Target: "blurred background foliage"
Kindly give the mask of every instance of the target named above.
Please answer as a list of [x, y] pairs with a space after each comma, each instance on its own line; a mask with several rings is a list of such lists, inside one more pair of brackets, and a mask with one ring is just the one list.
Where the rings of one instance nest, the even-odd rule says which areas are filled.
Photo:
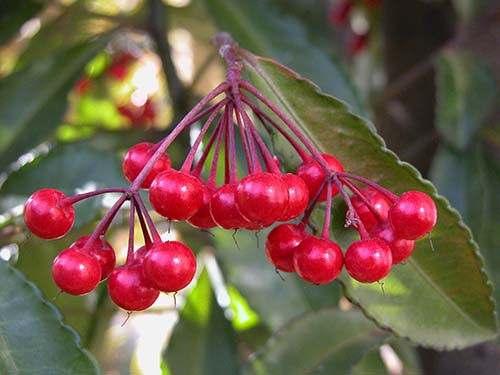
[[[45, 323], [37, 327], [27, 327], [18, 321], [12, 329], [34, 329], [47, 344], [33, 343], [34, 348], [46, 347], [37, 357], [20, 342], [10, 347], [0, 339], [0, 373], [12, 374], [17, 356], [3, 355], [11, 351], [25, 357], [20, 373], [29, 373], [45, 362], [55, 373], [64, 367], [68, 373], [139, 374], [345, 374], [491, 374], [500, 372], [500, 346], [494, 341], [461, 351], [442, 353], [418, 347], [377, 328], [343, 297], [339, 283], [314, 287], [286, 274], [283, 281], [266, 261], [262, 246], [266, 234], [236, 233], [239, 252], [230, 233], [217, 229], [210, 235], [177, 223], [169, 235], [183, 238], [197, 253], [201, 271], [196, 283], [175, 297], [163, 295], [151, 310], [130, 316], [116, 309], [108, 299], [105, 286], [82, 298], [59, 294], [49, 274], [53, 257], [78, 237], [89, 233], [113, 199], [108, 197], [78, 205], [76, 226], [67, 237], [56, 241], [42, 241], [28, 234], [22, 223], [22, 204], [33, 191], [49, 185], [71, 195], [101, 187], [127, 186], [121, 172], [121, 156], [135, 142], [160, 140], [185, 112], [224, 77], [224, 67], [210, 41], [217, 30], [228, 30], [242, 46], [257, 54], [277, 59], [319, 85], [322, 91], [345, 101], [352, 112], [368, 118], [401, 159], [413, 163], [459, 211], [473, 232], [500, 302], [500, 193], [500, 128], [499, 103], [500, 53], [498, 49], [500, 4], [493, 0], [252, 0], [3, 0], [0, 7], [0, 257], [22, 272], [0, 267], [0, 304], [26, 310], [28, 319]], [[124, 259], [127, 239], [126, 211], [114, 221], [109, 240]], [[174, 166], [179, 166], [189, 146], [189, 134], [168, 150]], [[67, 324], [75, 329], [82, 342], [66, 330], [60, 334], [61, 318], [37, 291], [57, 306]], [[0, 317], [18, 313], [1, 306]], [[167, 225], [156, 216], [159, 227], [167, 234]], [[6, 333], [1, 322], [0, 337]]]

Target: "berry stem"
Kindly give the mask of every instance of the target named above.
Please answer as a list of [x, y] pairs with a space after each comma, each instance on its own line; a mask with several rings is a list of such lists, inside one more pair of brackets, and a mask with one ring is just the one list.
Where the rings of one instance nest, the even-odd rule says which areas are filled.
[[321, 237], [328, 240], [330, 239], [330, 228], [332, 204], [332, 181], [328, 178], [327, 185], [327, 197], [325, 211], [324, 221], [322, 230]]
[[199, 113], [202, 108], [219, 95], [228, 89], [229, 85], [224, 82], [211, 91], [211, 92], [197, 103], [187, 115], [183, 118], [166, 138], [162, 141], [157, 149], [143, 169], [135, 179], [128, 190], [135, 194], [140, 188], [140, 186], [149, 173], [155, 163], [166, 150], [177, 136], [188, 127], [194, 123], [193, 119], [197, 113]]
[[234, 126], [233, 116], [233, 112], [234, 106], [231, 102], [226, 109], [227, 121], [226, 125], [228, 130], [229, 144], [229, 153], [230, 157], [229, 161], [230, 181], [235, 183], [238, 179], [237, 162]]
[[247, 169], [249, 173], [253, 172], [253, 160], [251, 156], [247, 138], [243, 129], [243, 125], [242, 127], [241, 122], [240, 116], [238, 111], [234, 107], [234, 112], [237, 122], [238, 129], [240, 134], [240, 138], [242, 142], [244, 150], [245, 158], [247, 166]]
[[131, 199], [130, 206], [129, 230], [129, 235], [128, 244], [127, 255], [125, 265], [129, 265], [133, 262], [134, 256], [134, 245], [135, 223], [135, 199], [134, 195]]
[[327, 181], [327, 179], [325, 179], [314, 197], [309, 204], [306, 210], [305, 210], [303, 218], [301, 220], [300, 224], [304, 226], [305, 227], [308, 222], [311, 215], [315, 207], [318, 202], [321, 195], [326, 185]]
[[73, 205], [74, 204], [85, 199], [104, 194], [109, 193], [125, 193], [127, 189], [121, 188], [107, 188], [105, 189], [101, 189], [76, 195], [69, 197], [66, 198], [63, 202], [63, 204]]
[[227, 118], [225, 115], [223, 118], [224, 144], [224, 180], [225, 184], [226, 184], [230, 183], [231, 179], [230, 171], [229, 158], [230, 158], [229, 153], [229, 139], [228, 141], [229, 136], [228, 133]]
[[144, 216], [137, 203], [135, 199], [134, 198], [134, 203], [139, 221], [143, 235], [146, 248], [150, 248], [152, 244], [152, 243], [148, 228], [145, 222]]
[[222, 124], [218, 127], [217, 132], [217, 138], [213, 156], [212, 160], [212, 164], [207, 182], [208, 186], [214, 188], [216, 187], [217, 168], [219, 159], [221, 146], [223, 135], [224, 130]]
[[152, 235], [153, 240], [153, 244], [161, 243], [162, 241], [160, 236], [149, 213], [142, 200], [139, 193], [137, 192], [132, 194], [137, 203], [141, 212], [142, 212], [148, 225], [150, 231]]
[[224, 99], [224, 100], [220, 101], [202, 127], [195, 141], [192, 146], [181, 167], [180, 171], [184, 173], [189, 173], [193, 164], [196, 153], [205, 135], [209, 128], [212, 124], [220, 109], [226, 104], [228, 100]]
[[195, 168], [191, 174], [196, 177], [199, 177], [203, 169], [203, 167], [217, 138], [219, 131], [221, 121], [220, 118], [214, 129], [200, 158], [197, 163]]
[[266, 121], [274, 128], [287, 140], [297, 153], [303, 161], [308, 160], [310, 157], [299, 144], [297, 141], [276, 122], [269, 116], [259, 109], [246, 95], [242, 94], [242, 101], [250, 107], [254, 112], [256, 116], [262, 124], [269, 134], [271, 134], [271, 132], [265, 123]]
[[393, 203], [397, 201], [399, 198], [397, 195], [386, 189], [372, 181], [363, 177], [348, 173], [342, 172], [338, 172], [337, 175], [339, 178], [346, 179], [350, 179], [358, 181], [372, 187], [384, 195], [392, 201]]
[[368, 200], [365, 196], [353, 183], [346, 179], [341, 179], [342, 183], [346, 185], [355, 195], [361, 199], [361, 200], [375, 217], [378, 223], [380, 223], [384, 221], [380, 214], [373, 206]]

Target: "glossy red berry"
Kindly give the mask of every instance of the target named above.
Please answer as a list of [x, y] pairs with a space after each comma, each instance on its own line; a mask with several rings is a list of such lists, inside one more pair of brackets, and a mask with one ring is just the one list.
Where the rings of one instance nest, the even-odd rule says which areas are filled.
[[258, 173], [253, 173], [245, 177], [237, 184], [235, 198], [236, 204], [240, 212], [248, 221], [259, 224], [264, 227], [271, 225], [278, 220], [286, 209], [288, 202], [288, 188], [286, 184], [279, 175], [267, 172], [262, 172]]
[[24, 209], [24, 219], [26, 224], [30, 231], [39, 237], [46, 239], [55, 239], [64, 236], [71, 228], [74, 222], [74, 210], [71, 204], [65, 202], [67, 196], [63, 193], [54, 189], [41, 189], [31, 195], [26, 202]]
[[[320, 164], [315, 159], [311, 159], [303, 162], [297, 169], [296, 173], [306, 184], [309, 190], [309, 197], [312, 201], [321, 187], [327, 176]], [[341, 163], [334, 157], [328, 154], [321, 154], [330, 169], [337, 172], [343, 172], [344, 169]], [[320, 195], [319, 201], [325, 201], [327, 196], [326, 187]], [[333, 197], [339, 192], [336, 186], [332, 184], [332, 189], [331, 191]]]
[[307, 207], [309, 200], [309, 191], [304, 181], [299, 177], [291, 173], [287, 173], [282, 176], [283, 182], [287, 185], [288, 195], [288, 203], [284, 211], [280, 217], [278, 221], [287, 221], [295, 219], [303, 213]]
[[301, 242], [295, 251], [294, 258], [294, 268], [301, 278], [309, 282], [316, 284], [322, 284], [331, 282], [338, 276], [342, 269], [343, 263], [343, 255], [340, 247], [335, 242], [313, 236], [309, 236]]
[[151, 184], [149, 191], [149, 195], [150, 201], [154, 209], [161, 215], [170, 219], [182, 221], [190, 218], [200, 209], [203, 203], [203, 190], [202, 185], [197, 178], [185, 173], [172, 170], [160, 173]]
[[377, 238], [383, 240], [389, 247], [391, 251], [392, 257], [392, 263], [396, 264], [400, 263], [409, 257], [413, 251], [414, 247], [414, 241], [400, 238], [396, 235], [390, 223], [384, 223], [377, 225], [370, 233], [371, 238]]
[[294, 272], [294, 253], [299, 244], [301, 243], [305, 235], [304, 231], [294, 224], [282, 224], [275, 227], [269, 234], [266, 240], [265, 247], [267, 258], [277, 269], [286, 272]]
[[[152, 143], [144, 142], [135, 145], [130, 148], [125, 155], [122, 165], [123, 172], [128, 181], [133, 182], [153, 155], [157, 146]], [[171, 167], [171, 162], [169, 157], [167, 154], [163, 154], [154, 164], [151, 170], [141, 185], [141, 188], [148, 189], [155, 177], [160, 173], [167, 170]]]
[[214, 191], [205, 184], [202, 184], [203, 198], [203, 202], [199, 210], [191, 217], [186, 221], [190, 224], [195, 227], [203, 229], [209, 229], [213, 228], [217, 225], [213, 219], [210, 213], [210, 201], [213, 195]]
[[155, 302], [159, 295], [159, 291], [148, 285], [143, 276], [142, 267], [140, 264], [129, 266], [123, 266], [115, 269], [110, 275], [108, 279], [108, 291], [110, 296], [114, 303], [123, 309], [129, 311], [139, 311], [147, 309]]
[[170, 241], [153, 246], [144, 259], [143, 266], [143, 273], [148, 283], [156, 289], [166, 292], [175, 292], [187, 286], [194, 277], [196, 270], [196, 259], [191, 249], [182, 243], [177, 241]]
[[389, 218], [397, 236], [403, 238], [411, 240], [415, 240], [424, 236], [432, 230], [436, 223], [437, 217], [437, 210], [434, 201], [427, 194], [417, 191], [410, 191], [402, 194], [397, 202], [391, 208], [389, 212]]
[[62, 291], [74, 295], [80, 295], [88, 293], [95, 289], [101, 279], [101, 267], [97, 259], [91, 255], [84, 253], [73, 247], [62, 251], [54, 260], [52, 267], [52, 275], [55, 282]]
[[259, 229], [258, 225], [254, 228], [255, 224], [253, 224], [243, 217], [240, 212], [235, 203], [236, 184], [227, 184], [219, 187], [214, 193], [210, 201], [209, 207], [211, 216], [217, 225], [225, 229]]
[[101, 281], [108, 277], [111, 272], [112, 272], [116, 265], [116, 258], [115, 253], [112, 247], [108, 242], [103, 239], [98, 239], [92, 244], [86, 244], [91, 236], [88, 235], [81, 237], [69, 247], [74, 247], [91, 255], [97, 258], [101, 267]]
[[[366, 187], [359, 190], [371, 206], [371, 208], [375, 211], [382, 222], [387, 220], [389, 210], [393, 203], [384, 195], [372, 187]], [[350, 200], [360, 219], [367, 231], [371, 231], [379, 222], [374, 214], [370, 209], [358, 195], [353, 195]]]
[[148, 248], [145, 244], [135, 251], [133, 260], [132, 265], [138, 265], [139, 263], [141, 266], [144, 260], [144, 259], [150, 248]]
[[390, 271], [392, 263], [392, 257], [390, 248], [385, 242], [379, 239], [367, 239], [353, 242], [348, 248], [345, 254], [345, 266], [347, 271], [351, 277], [360, 282], [367, 283], [378, 281], [385, 277]]

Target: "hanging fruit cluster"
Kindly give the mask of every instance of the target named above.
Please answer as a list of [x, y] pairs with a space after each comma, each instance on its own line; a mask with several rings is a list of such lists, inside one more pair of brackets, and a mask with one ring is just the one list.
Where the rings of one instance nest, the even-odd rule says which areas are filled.
[[[164, 140], [156, 144], [140, 143], [128, 150], [123, 161], [123, 173], [132, 184], [127, 188], [109, 188], [69, 197], [56, 190], [44, 189], [35, 192], [26, 203], [24, 215], [27, 226], [37, 236], [48, 239], [59, 238], [69, 232], [74, 220], [73, 205], [81, 200], [111, 192], [122, 194], [90, 236], [82, 237], [55, 258], [52, 270], [53, 278], [62, 291], [76, 295], [90, 292], [101, 281], [107, 278], [110, 297], [117, 305], [128, 311], [143, 310], [150, 306], [161, 292], [175, 292], [185, 287], [195, 275], [196, 259], [190, 248], [178, 241], [163, 242], [139, 193], [139, 189], [148, 189], [150, 204], [156, 212], [169, 220], [186, 221], [195, 227], [206, 229], [217, 227], [234, 230], [241, 229], [257, 231], [281, 221], [269, 234], [265, 246], [268, 259], [279, 270], [296, 274], [315, 285], [334, 281], [344, 267], [353, 278], [361, 282], [377, 282], [389, 273], [392, 265], [409, 257], [416, 241], [431, 231], [436, 222], [436, 208], [432, 199], [422, 192], [410, 191], [398, 196], [367, 179], [345, 172], [341, 162], [330, 154], [321, 154], [300, 130], [281, 110], [241, 76], [243, 66], [239, 56], [240, 50], [227, 34], [221, 33], [215, 39], [227, 64], [227, 78], [196, 105], [179, 123]], [[130, 201], [130, 236], [126, 263], [117, 267], [113, 249], [105, 239], [107, 229], [120, 208], [126, 201]], [[333, 197], [340, 194], [347, 206], [346, 224], [358, 231], [361, 237], [344, 251], [331, 239], [330, 224]], [[278, 134], [283, 137], [302, 160], [295, 173], [284, 173], [277, 158], [264, 142], [262, 131]], [[173, 169], [166, 151], [178, 135], [200, 121], [203, 125], [180, 169]], [[320, 202], [326, 202], [322, 229], [318, 236], [311, 228], [310, 216]], [[141, 226], [145, 245], [134, 251], [134, 224], [137, 217]], [[246, 165], [242, 167], [237, 164], [236, 144], [241, 144]], [[218, 184], [216, 176], [218, 170], [224, 170], [224, 182]]]

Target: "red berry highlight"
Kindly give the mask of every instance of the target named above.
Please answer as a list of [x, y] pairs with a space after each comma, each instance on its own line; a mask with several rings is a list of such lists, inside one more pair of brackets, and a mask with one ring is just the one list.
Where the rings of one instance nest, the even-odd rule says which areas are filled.
[[269, 261], [279, 270], [286, 272], [295, 272], [294, 263], [294, 255], [295, 251], [304, 238], [305, 233], [297, 225], [291, 224], [282, 224], [275, 227], [268, 235], [265, 245], [266, 255]]
[[392, 263], [396, 264], [400, 263], [405, 260], [410, 256], [413, 251], [414, 247], [414, 240], [408, 240], [397, 237], [390, 223], [384, 223], [375, 227], [370, 233], [371, 237], [380, 239], [384, 241], [389, 247], [391, 251], [392, 257]]
[[106, 279], [116, 266], [116, 258], [115, 253], [112, 247], [108, 242], [103, 239], [97, 239], [93, 244], [86, 244], [91, 236], [88, 235], [81, 237], [69, 247], [74, 247], [81, 251], [83, 251], [97, 258], [101, 268], [101, 280]]
[[[154, 154], [157, 146], [152, 143], [144, 142], [135, 145], [130, 148], [125, 155], [122, 165], [123, 172], [128, 181], [133, 182]], [[163, 154], [154, 164], [151, 170], [141, 184], [141, 188], [145, 189], [149, 188], [154, 178], [160, 173], [171, 168], [171, 162], [169, 157], [167, 154]]]
[[379, 239], [368, 239], [354, 242], [349, 246], [345, 254], [345, 266], [347, 271], [351, 277], [360, 282], [367, 283], [378, 281], [385, 277], [390, 271], [392, 263], [392, 257], [390, 248], [385, 242]]
[[259, 225], [255, 228], [255, 224], [250, 223], [247, 219], [243, 217], [235, 203], [236, 185], [232, 184], [221, 185], [214, 193], [209, 204], [211, 216], [216, 224], [224, 229], [259, 229]]
[[309, 191], [304, 181], [299, 177], [292, 173], [288, 173], [282, 176], [282, 181], [286, 184], [288, 192], [288, 203], [284, 211], [280, 217], [278, 221], [287, 221], [292, 220], [303, 214], [309, 202]]
[[214, 191], [205, 184], [202, 184], [203, 199], [202, 204], [199, 210], [191, 217], [186, 221], [190, 224], [195, 227], [203, 229], [209, 229], [213, 228], [217, 225], [213, 219], [210, 213], [210, 201], [213, 195]]
[[[353, 195], [350, 200], [366, 230], [370, 231], [380, 222], [377, 219], [377, 215], [382, 222], [387, 220], [389, 210], [392, 206], [392, 202], [380, 192], [371, 187], [366, 187], [359, 190], [363, 195], [371, 206], [372, 210], [370, 209], [358, 195]], [[371, 211], [375, 211], [375, 214]]]
[[52, 275], [55, 282], [62, 291], [74, 295], [80, 295], [88, 293], [95, 289], [101, 279], [101, 266], [96, 258], [88, 254], [82, 252], [75, 248], [68, 248], [60, 253], [54, 260], [52, 267]]
[[64, 236], [71, 228], [74, 222], [74, 210], [71, 204], [65, 202], [67, 196], [63, 193], [54, 189], [41, 189], [31, 195], [26, 202], [24, 209], [24, 220], [30, 231], [39, 237], [46, 239], [55, 239]]

